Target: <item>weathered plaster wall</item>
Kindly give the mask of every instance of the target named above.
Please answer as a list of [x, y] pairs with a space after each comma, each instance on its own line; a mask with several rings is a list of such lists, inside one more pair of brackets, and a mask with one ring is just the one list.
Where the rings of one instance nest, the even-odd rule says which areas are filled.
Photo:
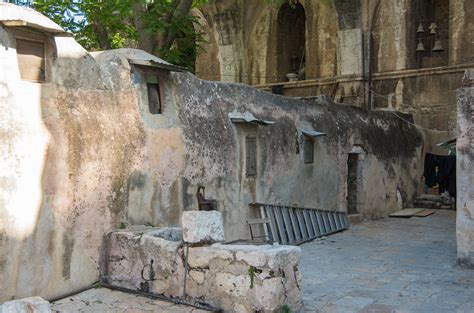
[[465, 87], [458, 90], [458, 126], [460, 134], [457, 140], [456, 146], [457, 164], [457, 213], [456, 233], [457, 235], [457, 252], [459, 264], [470, 268], [474, 268], [474, 120], [474, 89], [473, 85], [474, 77], [474, 71], [466, 71], [465, 80]]
[[47, 59], [47, 81], [41, 84], [20, 80], [13, 33], [9, 28], [0, 28], [2, 76], [0, 81], [1, 91], [2, 120], [1, 124], [2, 144], [0, 217], [0, 272], [1, 278], [0, 299], [4, 300], [38, 294], [49, 298], [92, 283], [97, 279], [97, 258], [103, 232], [124, 219], [124, 188], [136, 162], [141, 158], [145, 138], [141, 121], [136, 113], [137, 100], [129, 83], [128, 88], [119, 88], [113, 84], [111, 77], [106, 77], [97, 62], [71, 38], [65, 37], [50, 38], [47, 48], [51, 57]]
[[[200, 81], [190, 75], [172, 75], [166, 83], [173, 91], [173, 100], [179, 108], [186, 150], [187, 166], [183, 174], [188, 189], [184, 188], [183, 202], [190, 207], [195, 206], [195, 189], [198, 184], [204, 184], [208, 195], [218, 200], [219, 209], [224, 215], [226, 238], [238, 238], [247, 235], [247, 228], [244, 221], [252, 215], [247, 206], [251, 202], [268, 202], [320, 208], [327, 208], [342, 211], [346, 211], [346, 195], [347, 155], [355, 145], [361, 145], [367, 154], [361, 164], [364, 169], [362, 179], [366, 189], [361, 191], [364, 202], [360, 207], [360, 213], [367, 217], [380, 217], [397, 208], [396, 201], [396, 188], [403, 190], [404, 201], [409, 202], [416, 195], [416, 175], [420, 170], [417, 162], [421, 154], [421, 138], [417, 130], [388, 113], [381, 112], [373, 113], [353, 108], [332, 104], [324, 97], [309, 102], [276, 96], [239, 85], [230, 85]], [[297, 129], [310, 127], [327, 133], [327, 137], [315, 139], [315, 164], [304, 164], [302, 157], [302, 139], [297, 133]], [[257, 137], [258, 162], [256, 178], [250, 178], [245, 175], [245, 154], [244, 143], [245, 137], [252, 134]], [[232, 111], [249, 112], [263, 119], [276, 121], [272, 126], [241, 126], [230, 122], [227, 114]]]
[[[377, 218], [397, 209], [397, 188], [407, 203], [416, 195], [417, 179], [420, 174], [421, 136], [417, 129], [385, 112], [371, 112], [335, 104], [323, 97], [305, 101], [277, 96], [245, 86], [202, 81], [190, 74], [174, 73], [130, 65], [129, 59], [149, 60], [155, 58], [141, 51], [128, 49], [89, 54], [69, 37], [48, 37], [47, 42], [46, 82], [40, 84], [21, 80], [16, 55], [14, 33], [10, 27], [0, 28], [1, 49], [0, 104], [2, 111], [0, 127], [2, 161], [0, 182], [0, 300], [36, 295], [54, 297], [87, 285], [97, 280], [102, 234], [123, 222], [130, 225], [150, 223], [160, 226], [179, 226], [181, 211], [197, 208], [195, 193], [198, 185], [205, 184], [207, 196], [217, 200], [219, 209], [224, 215], [226, 238], [230, 240], [249, 236], [245, 220], [257, 213], [249, 210], [248, 203], [257, 201], [346, 211], [347, 154], [357, 145], [361, 147], [360, 206], [359, 213], [368, 218]], [[161, 86], [163, 114], [149, 114], [145, 77], [151, 72], [158, 76]], [[315, 160], [313, 164], [303, 163], [301, 128], [313, 128], [328, 134], [315, 139]], [[255, 178], [245, 176], [245, 138], [248, 134], [257, 138], [257, 174]], [[270, 126], [232, 124], [227, 115], [232, 111], [249, 112], [260, 118], [276, 121]]]

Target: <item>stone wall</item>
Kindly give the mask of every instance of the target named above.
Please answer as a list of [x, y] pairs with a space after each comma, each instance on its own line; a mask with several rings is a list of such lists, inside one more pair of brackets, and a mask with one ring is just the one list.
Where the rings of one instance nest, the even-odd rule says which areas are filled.
[[[372, 112], [335, 104], [325, 97], [303, 100], [281, 97], [243, 85], [203, 81], [188, 73], [172, 73], [155, 66], [163, 61], [139, 50], [127, 49], [90, 54], [68, 36], [55, 36], [41, 28], [24, 30], [5, 26], [0, 29], [0, 105], [2, 112], [0, 127], [0, 151], [3, 156], [0, 169], [0, 300], [38, 295], [50, 299], [97, 281], [102, 234], [119, 225], [153, 224], [159, 226], [179, 226], [181, 211], [198, 208], [195, 193], [198, 185], [205, 185], [207, 197], [216, 199], [219, 211], [223, 213], [227, 240], [249, 237], [245, 220], [258, 214], [248, 208], [250, 202], [266, 202], [345, 211], [347, 202], [347, 156], [357, 145], [362, 169], [358, 178], [359, 213], [365, 218], [378, 218], [398, 209], [397, 192], [401, 194], [404, 203], [410, 203], [416, 194], [420, 169], [422, 139], [419, 130], [387, 112]], [[20, 37], [44, 40], [46, 52], [45, 82], [33, 82], [20, 79], [15, 39]], [[326, 136], [314, 138], [314, 163], [306, 164], [303, 159], [303, 130], [325, 132]], [[150, 114], [147, 91], [150, 76], [158, 83], [162, 109], [161, 114]], [[252, 177], [246, 174], [246, 136], [256, 139], [256, 173]], [[234, 123], [229, 116], [231, 112], [257, 117], [254, 123]], [[44, 17], [37, 19], [35, 14], [32, 25], [42, 25]], [[273, 121], [267, 127], [262, 120]]]
[[[302, 250], [298, 247], [275, 244], [254, 245], [238, 243], [234, 244], [216, 244], [208, 245], [202, 242], [192, 247], [183, 246], [180, 236], [181, 229], [143, 227], [109, 232], [105, 238], [105, 246], [101, 271], [101, 282], [113, 286], [150, 293], [159, 294], [174, 298], [186, 296], [188, 300], [203, 302], [221, 309], [225, 312], [280, 312], [285, 306], [295, 312], [300, 312], [303, 306], [299, 265]], [[208, 237], [212, 235], [213, 228], [199, 230]], [[206, 212], [195, 211], [194, 217]]]
[[474, 268], [474, 125], [474, 89], [473, 85], [474, 77], [474, 71], [466, 71], [464, 79], [465, 87], [458, 90], [458, 126], [460, 134], [457, 140], [456, 146], [457, 164], [457, 221], [456, 226], [458, 263], [465, 267]]
[[[277, 6], [250, 0], [219, 1], [213, 0], [201, 8], [209, 24], [224, 12], [228, 17], [241, 22], [231, 24], [236, 42], [242, 39], [244, 44], [234, 45], [231, 51], [236, 57], [226, 53], [226, 47], [212, 46], [212, 51], [216, 48], [226, 55], [226, 61], [239, 71], [226, 74], [224, 69], [212, 76], [216, 80], [248, 83], [269, 91], [274, 84], [283, 86], [283, 95], [301, 97], [328, 95], [336, 102], [374, 110], [397, 110], [414, 115], [414, 122], [424, 128], [435, 130], [425, 132], [425, 151], [440, 154], [446, 153], [437, 148], [435, 144], [456, 137], [456, 100], [455, 91], [459, 86], [463, 71], [474, 66], [472, 37], [474, 33], [474, 2], [467, 0], [438, 0], [433, 2], [435, 6], [435, 16], [431, 17], [430, 1], [397, 0], [393, 1], [368, 0], [346, 1], [333, 0], [299, 1], [306, 13], [306, 37], [304, 79], [296, 83], [287, 82], [283, 73], [278, 73], [278, 47], [286, 45], [278, 35], [277, 17], [279, 10]], [[416, 31], [422, 20], [427, 37], [430, 22], [436, 21], [439, 27], [439, 37], [444, 48], [443, 52], [430, 52], [435, 39], [423, 39], [426, 51], [418, 57], [416, 50], [420, 35]], [[207, 30], [218, 38], [223, 35], [215, 26]], [[230, 25], [223, 20], [219, 29], [224, 29]], [[198, 77], [207, 77], [203, 71], [197, 71]], [[202, 61], [209, 55], [203, 53]]]

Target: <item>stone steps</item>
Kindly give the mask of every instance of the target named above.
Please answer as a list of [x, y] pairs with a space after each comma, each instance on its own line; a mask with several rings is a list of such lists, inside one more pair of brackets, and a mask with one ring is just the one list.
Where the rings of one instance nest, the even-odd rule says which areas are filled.
[[431, 209], [455, 209], [455, 203], [449, 203], [449, 201], [445, 198], [440, 195], [437, 195], [425, 194], [418, 197], [414, 200], [414, 207], [420, 208]]

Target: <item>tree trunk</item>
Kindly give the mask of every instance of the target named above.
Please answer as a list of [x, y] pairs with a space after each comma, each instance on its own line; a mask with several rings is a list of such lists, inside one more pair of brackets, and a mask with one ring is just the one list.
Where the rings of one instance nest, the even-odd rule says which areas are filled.
[[96, 16], [93, 19], [93, 26], [96, 32], [97, 36], [98, 43], [101, 50], [108, 50], [112, 49], [107, 30], [99, 20]]
[[139, 48], [149, 53], [153, 54], [155, 49], [156, 44], [156, 35], [149, 32], [143, 19], [144, 14], [146, 14], [146, 8], [144, 4], [137, 2], [139, 1], [134, 1], [132, 6], [133, 16], [133, 22], [137, 30], [138, 36], [138, 42]]
[[[176, 9], [173, 14], [172, 18], [177, 18], [188, 15], [191, 9], [193, 1], [194, 0], [180, 0]], [[176, 33], [172, 31], [169, 31], [166, 40], [161, 48], [163, 48], [170, 49], [173, 44], [176, 38]]]

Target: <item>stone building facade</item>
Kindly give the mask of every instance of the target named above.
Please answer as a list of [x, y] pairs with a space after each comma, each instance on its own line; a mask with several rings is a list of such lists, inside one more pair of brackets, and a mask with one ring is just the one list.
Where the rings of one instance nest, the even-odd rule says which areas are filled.
[[[421, 172], [423, 136], [417, 128], [388, 112], [374, 112], [336, 104], [328, 97], [301, 99], [283, 97], [240, 84], [219, 83], [202, 80], [140, 50], [126, 49], [93, 53], [87, 52], [56, 24], [33, 10], [0, 3], [0, 120], [0, 301], [36, 295], [50, 299], [89, 285], [97, 280], [103, 233], [121, 225], [179, 226], [181, 212], [197, 208], [196, 190], [199, 185], [205, 185], [207, 197], [215, 199], [223, 215], [227, 240], [250, 237], [245, 220], [257, 216], [249, 207], [249, 203], [258, 202], [319, 208], [352, 213], [368, 218], [382, 217], [411, 202], [417, 194]], [[408, 121], [411, 116], [399, 115]]]
[[[212, 0], [199, 11], [195, 11], [203, 23], [201, 28], [207, 40], [206, 51], [197, 58], [197, 77], [228, 82], [241, 82], [289, 96], [304, 97], [324, 94], [330, 96], [335, 102], [354, 105], [364, 109], [399, 111], [412, 114], [416, 124], [424, 128], [425, 150], [432, 153], [445, 154], [435, 144], [456, 137], [456, 100], [455, 91], [460, 85], [464, 70], [474, 66], [474, 2], [469, 0], [294, 0], [294, 6], [284, 4], [279, 7], [264, 1], [246, 0], [232, 0], [226, 1]], [[295, 73], [299, 80], [288, 82], [288, 73]]]

